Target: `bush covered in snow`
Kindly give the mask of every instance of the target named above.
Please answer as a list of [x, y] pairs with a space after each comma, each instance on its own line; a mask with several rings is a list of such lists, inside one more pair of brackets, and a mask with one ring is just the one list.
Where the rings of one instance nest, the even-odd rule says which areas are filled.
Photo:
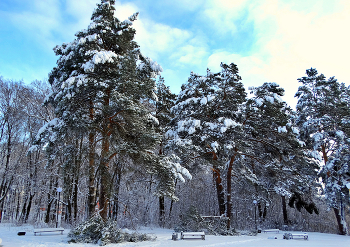
[[117, 227], [117, 221], [109, 220], [105, 222], [99, 214], [95, 214], [93, 217], [77, 226], [75, 229], [71, 230], [67, 237], [71, 238], [68, 243], [91, 243], [98, 244], [101, 246], [112, 243], [131, 242], [148, 241], [155, 240], [156, 237], [150, 236], [146, 234], [142, 234], [135, 232], [130, 232], [124, 231]]

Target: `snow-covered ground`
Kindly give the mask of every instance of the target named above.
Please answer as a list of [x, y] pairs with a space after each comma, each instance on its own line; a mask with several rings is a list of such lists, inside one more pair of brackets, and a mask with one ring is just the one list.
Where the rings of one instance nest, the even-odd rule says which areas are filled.
[[[157, 240], [149, 242], [111, 244], [106, 246], [113, 247], [121, 246], [124, 247], [163, 247], [174, 247], [178, 246], [185, 247], [194, 247], [198, 246], [205, 247], [224, 247], [233, 246], [238, 247], [242, 246], [247, 247], [301, 247], [305, 246], [310, 247], [346, 247], [350, 246], [350, 236], [343, 236], [331, 234], [317, 233], [308, 233], [309, 237], [308, 241], [302, 239], [284, 240], [282, 231], [278, 234], [272, 233], [262, 233], [255, 236], [215, 236], [207, 235], [204, 241], [199, 239], [191, 240], [181, 240], [175, 241], [171, 240], [172, 230], [166, 229], [143, 229], [139, 231], [153, 234], [157, 236]], [[56, 233], [44, 233], [40, 236], [34, 236], [33, 231], [33, 227], [11, 227], [0, 224], [0, 237], [2, 240], [0, 247], [82, 247], [88, 246], [86, 247], [98, 246], [93, 244], [68, 244], [67, 241], [68, 240], [67, 235], [70, 230], [65, 230], [63, 235]], [[26, 236], [20, 236], [17, 235], [17, 231], [26, 231]], [[277, 237], [277, 239], [273, 239], [273, 237]]]

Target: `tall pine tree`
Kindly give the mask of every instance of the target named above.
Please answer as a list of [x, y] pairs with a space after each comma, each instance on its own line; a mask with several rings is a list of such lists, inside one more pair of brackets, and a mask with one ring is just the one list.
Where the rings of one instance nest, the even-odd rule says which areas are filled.
[[[222, 183], [222, 170], [224, 170], [228, 159], [233, 155], [232, 152], [243, 138], [238, 138], [241, 132], [241, 124], [239, 123], [242, 111], [241, 107], [246, 98], [246, 94], [239, 75], [237, 66], [233, 63], [228, 65], [221, 63], [222, 70], [218, 73], [212, 73], [208, 68], [206, 76], [201, 76], [192, 72], [188, 80], [188, 83], [183, 85], [176, 104], [172, 109], [175, 116], [171, 123], [172, 129], [166, 133], [171, 140], [168, 145], [175, 150], [183, 159], [191, 160], [200, 158], [211, 166], [217, 192], [219, 215], [226, 215], [226, 210], [225, 201], [229, 203], [228, 207], [230, 208], [230, 193], [227, 194], [229, 200], [225, 200], [225, 197], [224, 187]], [[230, 134], [235, 135], [235, 138], [227, 138]]]
[[329, 204], [333, 209], [337, 220], [339, 233], [345, 236], [348, 232], [345, 220], [344, 207], [345, 196], [348, 195], [346, 185], [348, 183], [345, 178], [349, 175], [348, 156], [347, 146], [349, 148], [349, 118], [350, 114], [348, 90], [343, 84], [338, 83], [336, 79], [332, 77], [327, 80], [323, 74], [318, 74], [316, 69], [312, 68], [305, 71], [307, 76], [298, 79], [302, 84], [297, 91], [296, 96], [298, 98], [297, 109], [298, 116], [297, 123], [300, 127], [302, 138], [314, 156], [323, 162], [321, 173], [325, 187], [325, 194]]
[[[157, 119], [152, 116], [150, 111], [143, 103], [151, 99], [156, 100], [155, 89], [155, 78], [162, 70], [159, 65], [143, 55], [134, 39], [135, 31], [132, 27], [132, 22], [136, 20], [138, 14], [131, 15], [128, 20], [120, 21], [115, 16], [114, 0], [102, 0], [93, 13], [91, 19], [92, 21], [88, 28], [77, 33], [75, 39], [70, 43], [65, 43], [60, 46], [55, 47], [54, 51], [59, 58], [56, 66], [49, 75], [49, 81], [54, 91], [47, 101], [55, 107], [56, 118], [41, 129], [37, 139], [47, 143], [46, 149], [53, 159], [58, 140], [62, 142], [72, 132], [87, 132], [88, 139], [89, 183], [88, 207], [90, 216], [94, 213], [96, 201], [95, 190], [99, 188], [98, 199], [101, 216], [106, 220], [109, 205], [110, 191], [110, 180], [109, 163], [112, 158], [120, 154], [128, 155], [135, 164], [144, 164], [145, 171], [155, 174], [161, 179], [172, 179], [172, 170], [152, 152], [160, 142], [161, 136], [156, 133], [154, 126], [158, 124]], [[95, 174], [100, 175], [96, 179]]]
[[296, 125], [294, 119], [295, 114], [285, 101], [281, 98], [284, 94], [284, 89], [275, 83], [265, 83], [259, 87], [251, 88], [252, 97], [248, 100], [245, 114], [244, 127], [248, 139], [251, 143], [251, 153], [253, 159], [251, 162], [251, 171], [257, 179], [254, 183], [258, 192], [268, 195], [272, 191], [281, 196], [284, 221], [285, 225], [289, 222], [286, 209], [286, 199], [291, 196], [294, 192], [301, 194], [313, 187], [317, 176], [316, 171], [318, 167], [313, 157], [306, 152], [305, 145], [299, 138], [299, 130]]

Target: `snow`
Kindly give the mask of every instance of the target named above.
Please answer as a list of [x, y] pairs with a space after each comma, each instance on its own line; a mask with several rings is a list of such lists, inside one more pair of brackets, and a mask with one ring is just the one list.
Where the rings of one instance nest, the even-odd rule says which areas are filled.
[[91, 60], [90, 60], [81, 66], [84, 70], [86, 72], [92, 72], [94, 69], [95, 64], [99, 64], [101, 63], [103, 64], [107, 62], [111, 63], [115, 62], [113, 58], [117, 58], [120, 56], [115, 53], [111, 51], [107, 51], [103, 50], [101, 51], [93, 51], [94, 54]]
[[[186, 99], [185, 101], [181, 102], [172, 108], [175, 110], [179, 108], [187, 105], [193, 103], [193, 104], [197, 103], [200, 99], [200, 98], [191, 97], [193, 98]], [[180, 97], [179, 95], [178, 97]]]
[[299, 129], [296, 127], [292, 127], [292, 130], [294, 134], [299, 135]]
[[97, 40], [99, 38], [98, 34], [91, 34], [93, 35], [88, 35], [86, 38], [87, 40], [91, 42]]
[[88, 30], [91, 30], [97, 27], [98, 24], [94, 22], [90, 23], [90, 25], [88, 26]]
[[314, 138], [315, 143], [316, 143], [320, 142], [323, 138], [323, 135], [320, 133], [316, 133], [312, 135], [309, 135], [313, 138]]
[[215, 130], [218, 126], [218, 125], [214, 123], [213, 123], [210, 122], [206, 123], [207, 127], [208, 125], [211, 130]]
[[[38, 140], [40, 139], [42, 134], [46, 131], [51, 131], [55, 128], [59, 128], [63, 126], [65, 124], [58, 118], [56, 118], [47, 123], [42, 127], [39, 130], [36, 136], [36, 140]], [[54, 136], [50, 136], [50, 141], [55, 141], [56, 135], [52, 135]]]
[[269, 96], [265, 96], [265, 100], [271, 103], [272, 105], [274, 102], [274, 97]]
[[125, 21], [121, 22], [121, 26], [123, 26], [123, 27], [132, 25], [132, 22], [129, 20], [123, 20]]
[[217, 148], [219, 148], [219, 144], [215, 141], [216, 142], [211, 143], [211, 146], [215, 153], [216, 151], [217, 153]]
[[278, 128], [278, 132], [281, 133], [287, 133], [287, 131], [286, 126], [281, 127], [280, 125]]
[[309, 155], [317, 160], [322, 160], [322, 159], [318, 151], [316, 150], [312, 150], [314, 151], [309, 151]]
[[152, 78], [156, 78], [157, 75], [160, 75], [163, 70], [161, 66], [155, 61], [147, 57], [145, 57], [146, 62], [142, 62], [137, 65], [138, 70], [143, 70], [146, 65], [148, 65], [152, 71], [151, 72], [151, 76]]
[[278, 95], [279, 94], [274, 93], [274, 99], [278, 102], [283, 102], [282, 98]]
[[343, 131], [339, 130], [337, 132], [336, 130], [336, 135], [342, 139], [345, 137], [343, 136], [345, 136]]
[[183, 176], [184, 176], [188, 179], [191, 180], [192, 178], [192, 176], [187, 169], [183, 167], [178, 163], [174, 163], [174, 167], [176, 171], [175, 174], [177, 178], [181, 180], [181, 182], [185, 183], [185, 180]]
[[149, 59], [150, 65], [153, 71], [157, 73], [159, 72], [163, 72], [163, 70], [161, 66], [155, 61], [154, 61], [151, 59]]
[[206, 97], [205, 97], [200, 100], [200, 104], [203, 105], [207, 104], [208, 101]]
[[196, 128], [200, 128], [200, 120], [192, 119], [188, 120], [186, 120], [180, 121], [178, 123], [178, 132], [185, 131], [189, 133], [187, 134], [191, 134], [195, 133], [196, 129]]
[[159, 123], [158, 119], [151, 114], [148, 114], [148, 117], [149, 121], [150, 121], [157, 126], [159, 125]]
[[[109, 244], [108, 247], [160, 247], [164, 246], [171, 247], [195, 247], [199, 246], [204, 247], [227, 247], [231, 246], [240, 247], [297, 247], [341, 247], [350, 246], [350, 237], [338, 235], [312, 232], [308, 232], [309, 240], [297, 239], [287, 240], [283, 239], [283, 232], [277, 233], [261, 233], [256, 236], [248, 236], [244, 235], [238, 236], [219, 236], [207, 235], [205, 240], [197, 239], [180, 240], [174, 241], [171, 238], [173, 232], [171, 229], [149, 228], [143, 228], [138, 230], [139, 232], [152, 234], [158, 237], [155, 241], [151, 241], [132, 243]], [[0, 224], [0, 237], [2, 240], [2, 246], [21, 247], [67, 247], [71, 246], [76, 247], [96, 247], [99, 245], [89, 244], [67, 244], [68, 239], [67, 236], [69, 229], [65, 230], [63, 235], [55, 233], [42, 233], [42, 235], [34, 236], [32, 226], [24, 227], [9, 227], [8, 225]], [[26, 231], [26, 236], [20, 236], [17, 235], [17, 231]]]
[[[223, 121], [224, 127], [223, 125], [220, 129], [221, 134], [222, 133], [226, 132], [226, 130], [232, 126], [235, 127], [240, 125], [242, 124], [238, 123], [231, 119], [226, 119]], [[221, 118], [220, 117], [219, 122], [221, 122], [223, 118]]]
[[99, 51], [94, 55], [92, 60], [94, 64], [104, 63], [108, 62], [112, 62], [114, 61], [113, 58], [118, 58], [118, 55], [112, 51]]
[[298, 140], [299, 145], [302, 147], [306, 146], [306, 143], [303, 141]]
[[263, 103], [263, 100], [259, 98], [256, 98], [255, 100], [256, 104], [260, 107]]
[[224, 124], [227, 128], [233, 126], [234, 127], [240, 125], [240, 124], [231, 119], [225, 119], [224, 122]]

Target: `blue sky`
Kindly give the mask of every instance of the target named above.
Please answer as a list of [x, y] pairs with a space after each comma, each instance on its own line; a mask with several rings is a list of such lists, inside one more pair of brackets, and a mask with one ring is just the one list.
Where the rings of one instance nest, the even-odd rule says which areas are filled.
[[[275, 82], [287, 90], [285, 99], [290, 105], [295, 105], [294, 95], [299, 85], [297, 78], [304, 76], [306, 68], [314, 67], [327, 77], [334, 76], [341, 82], [350, 83], [350, 76], [347, 72], [350, 54], [350, 35], [348, 29], [350, 25], [350, 1], [346, 0], [292, 0], [198, 0], [194, 1], [184, 0], [122, 0], [116, 2], [116, 16], [122, 21], [135, 12], [140, 12], [139, 19], [135, 22], [136, 38], [143, 53], [159, 63], [163, 67], [166, 84], [170, 86], [173, 92], [178, 93], [182, 84], [186, 82], [191, 71], [204, 75], [208, 66], [213, 72], [219, 71], [220, 62], [233, 63], [237, 64], [245, 86], [258, 86], [265, 82]], [[89, 26], [92, 11], [100, 0], [0, 0], [0, 75], [7, 79], [22, 80], [27, 84], [36, 79], [44, 80], [55, 65], [57, 59], [52, 49], [56, 45], [72, 41], [76, 32]]]

